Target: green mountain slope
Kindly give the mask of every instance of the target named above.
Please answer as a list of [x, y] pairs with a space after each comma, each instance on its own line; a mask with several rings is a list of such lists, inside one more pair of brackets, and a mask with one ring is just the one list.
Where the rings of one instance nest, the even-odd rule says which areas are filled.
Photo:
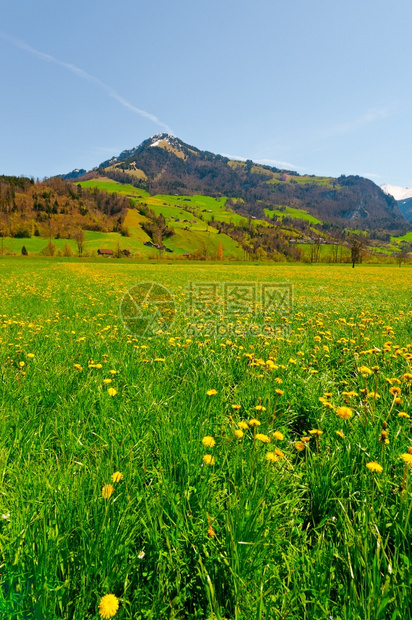
[[378, 228], [402, 233], [408, 226], [394, 199], [386, 194], [372, 181], [356, 176], [334, 178], [300, 175], [296, 172], [265, 166], [248, 161], [244, 162], [234, 161], [222, 156], [200, 150], [166, 134], [159, 134], [145, 141], [134, 149], [124, 151], [118, 156], [104, 162], [97, 168], [86, 175], [83, 179], [104, 177], [145, 190], [151, 195], [187, 196], [204, 195], [216, 198], [235, 198], [233, 209], [240, 215], [265, 219], [265, 210], [275, 211], [281, 207], [300, 210], [308, 213], [316, 219], [346, 228], [369, 230]]

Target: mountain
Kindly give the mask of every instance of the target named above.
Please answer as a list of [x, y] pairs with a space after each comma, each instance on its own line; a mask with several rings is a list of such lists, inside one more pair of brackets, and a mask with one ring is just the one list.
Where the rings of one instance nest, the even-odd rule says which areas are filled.
[[382, 185], [381, 188], [385, 193], [394, 197], [397, 202], [399, 209], [405, 218], [410, 222], [412, 222], [412, 189], [398, 186], [386, 185]]
[[200, 194], [217, 197], [224, 196], [231, 199], [230, 205], [233, 210], [249, 217], [266, 218], [268, 212], [286, 208], [305, 210], [321, 221], [344, 228], [359, 229], [376, 229], [398, 231], [405, 230], [408, 226], [393, 197], [385, 193], [372, 181], [358, 176], [318, 177], [311, 175], [300, 175], [296, 172], [254, 163], [250, 160], [238, 161], [191, 146], [175, 137], [162, 133], [143, 141], [138, 147], [125, 151], [104, 162], [81, 178], [90, 179], [104, 176], [121, 183], [127, 183], [146, 190], [151, 194], [195, 195]]

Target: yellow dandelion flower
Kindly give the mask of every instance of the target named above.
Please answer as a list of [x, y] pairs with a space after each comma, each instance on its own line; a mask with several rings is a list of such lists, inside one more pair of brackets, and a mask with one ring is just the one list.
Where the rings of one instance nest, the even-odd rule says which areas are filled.
[[302, 442], [302, 441], [298, 441], [294, 443], [295, 447], [298, 451], [303, 451], [305, 448], [305, 443]]
[[25, 365], [25, 362], [24, 361], [21, 361], [20, 360], [19, 365], [22, 369]]
[[398, 387], [394, 387], [396, 386], [392, 387], [389, 390], [390, 393], [395, 396], [399, 396], [401, 393], [401, 389]]
[[405, 418], [410, 418], [410, 415], [408, 413], [404, 412], [399, 412], [398, 415], [398, 417]]
[[256, 426], [260, 426], [261, 424], [262, 423], [258, 420], [254, 418], [253, 417], [250, 421], [249, 419], [249, 426], [253, 426], [252, 427]]
[[360, 366], [362, 367], [358, 367], [358, 372], [360, 372], [364, 378], [365, 378], [373, 373], [373, 372], [369, 367], [365, 366]]
[[278, 396], [280, 396], [284, 394], [284, 391], [280, 389], [276, 389], [275, 392]]
[[270, 443], [271, 441], [270, 437], [264, 434], [259, 433], [255, 435], [256, 440], [260, 441], [264, 443]]
[[112, 381], [112, 379], [108, 378], [107, 378], [103, 380], [103, 384], [106, 385], [110, 384]]
[[261, 405], [257, 405], [256, 407], [255, 405], [255, 410], [258, 411], [266, 411], [266, 407], [265, 407]]
[[284, 453], [278, 448], [275, 448], [274, 452], [277, 457], [282, 458], [284, 457]]
[[119, 608], [119, 602], [116, 596], [112, 594], [107, 594], [101, 598], [99, 605], [99, 613], [101, 617], [106, 620], [114, 617], [117, 612]]
[[203, 462], [207, 465], [213, 465], [215, 464], [215, 460], [213, 456], [209, 454], [205, 454], [203, 457]]
[[337, 430], [339, 431], [335, 431], [338, 436], [342, 438], [346, 437], [345, 436], [343, 432], [344, 431]]
[[323, 431], [318, 429], [313, 429], [308, 432], [312, 435], [314, 435], [319, 436], [323, 434]]
[[240, 404], [234, 404], [230, 406], [232, 407], [232, 409], [236, 410], [240, 410], [241, 406]]
[[247, 430], [249, 427], [248, 423], [245, 421], [240, 421], [238, 424], [239, 428], [245, 430]]
[[280, 377], [276, 377], [275, 380], [276, 383], [278, 384], [282, 384], [283, 382], [283, 381]]
[[370, 399], [379, 399], [380, 397], [380, 395], [378, 393], [374, 392], [370, 392], [367, 394], [367, 398]]
[[383, 471], [383, 468], [379, 463], [375, 462], [377, 461], [367, 462], [366, 466], [370, 471], [380, 473]]
[[79, 364], [74, 364], [74, 368], [80, 371], [83, 369], [81, 365]]
[[113, 397], [117, 394], [117, 390], [111, 387], [111, 388], [108, 389], [108, 392], [109, 396]]
[[342, 419], [346, 420], [350, 419], [353, 415], [353, 412], [351, 408], [345, 406], [341, 406], [336, 408], [336, 415]]
[[109, 499], [113, 493], [114, 491], [114, 487], [110, 484], [106, 484], [108, 485], [104, 485], [102, 489], [102, 497], [105, 499]]
[[284, 438], [284, 436], [282, 432], [278, 431], [274, 431], [273, 433], [273, 437], [278, 440], [283, 440]]
[[29, 353], [28, 352], [27, 357], [31, 359], [34, 358], [34, 354], [33, 353]]
[[109, 373], [113, 375], [117, 374], [117, 371], [115, 370], [110, 370]]
[[208, 396], [212, 396], [217, 394], [217, 390], [213, 389], [211, 389], [206, 392], [206, 393]]
[[266, 459], [270, 462], [275, 462], [279, 460], [280, 458], [279, 456], [274, 453], [276, 452], [267, 452], [265, 456]]
[[412, 454], [408, 452], [401, 455], [402, 460], [409, 466], [412, 467]]
[[244, 432], [240, 429], [235, 429], [234, 433], [237, 439], [242, 439], [244, 435]]
[[202, 440], [202, 444], [206, 447], [213, 448], [216, 444], [216, 443], [215, 439], [211, 436], [204, 436]]
[[309, 443], [309, 442], [311, 438], [307, 436], [303, 436], [301, 439], [301, 441], [305, 443]]
[[112, 482], [116, 483], [122, 481], [124, 477], [122, 473], [118, 471], [117, 471], [113, 473], [112, 478]]

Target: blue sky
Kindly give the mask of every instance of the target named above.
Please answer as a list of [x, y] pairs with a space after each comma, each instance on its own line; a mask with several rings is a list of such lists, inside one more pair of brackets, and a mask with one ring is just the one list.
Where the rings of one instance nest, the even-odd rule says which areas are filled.
[[347, 0], [343, 3], [332, 0], [297, 0], [288, 3], [277, 0], [123, 0], [117, 3], [97, 0], [0, 0], [0, 71], [2, 86], [0, 101], [0, 174], [25, 174], [40, 178], [82, 167], [88, 169], [164, 130], [199, 148], [226, 155], [248, 158], [306, 173], [331, 175], [356, 174], [367, 176], [376, 182], [412, 187], [411, 145], [412, 141], [412, 70], [410, 38], [412, 7], [410, 0]]

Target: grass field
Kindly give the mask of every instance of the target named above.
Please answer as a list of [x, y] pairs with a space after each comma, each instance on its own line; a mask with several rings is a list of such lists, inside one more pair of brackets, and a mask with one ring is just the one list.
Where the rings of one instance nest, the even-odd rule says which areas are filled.
[[272, 218], [274, 214], [283, 219], [284, 217], [297, 218], [305, 220], [313, 224], [318, 224], [322, 222], [304, 210], [291, 207], [285, 207], [281, 210], [277, 209], [275, 210], [265, 209], [265, 213], [267, 216]]
[[[92, 620], [102, 617], [122, 619], [319, 620], [404, 620], [412, 617], [410, 602], [411, 573], [412, 449], [411, 424], [412, 349], [410, 293], [411, 267], [298, 265], [140, 264], [96, 260], [0, 258], [1, 314], [0, 517], [1, 564], [0, 617], [4, 619]], [[174, 297], [177, 311], [174, 326], [155, 325], [157, 337], [144, 338], [125, 329], [119, 315], [119, 304], [129, 286], [151, 280], [167, 287]], [[245, 308], [245, 292], [262, 283], [294, 285], [294, 305], [278, 312], [276, 305]], [[212, 297], [227, 282], [245, 283], [231, 306]], [[120, 608], [108, 616], [98, 604], [109, 593]]]

